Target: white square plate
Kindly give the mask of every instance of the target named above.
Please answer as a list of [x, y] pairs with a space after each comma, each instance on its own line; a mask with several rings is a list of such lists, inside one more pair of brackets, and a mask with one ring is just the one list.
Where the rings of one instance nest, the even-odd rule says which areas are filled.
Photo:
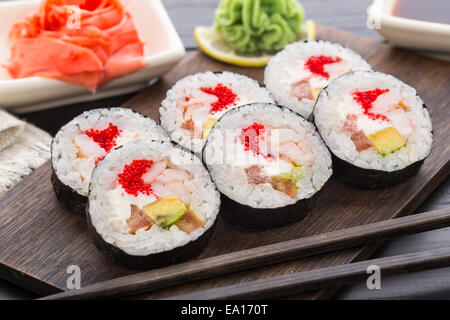
[[[90, 101], [132, 92], [147, 86], [150, 80], [164, 74], [177, 64], [185, 55], [185, 49], [167, 13], [160, 0], [121, 0], [131, 14], [141, 39], [145, 44], [144, 54], [147, 66], [134, 73], [122, 77], [113, 81], [93, 94], [86, 89], [57, 80], [38, 77], [32, 77], [21, 79], [12, 79], [5, 68], [0, 67], [0, 107], [5, 107], [17, 113], [34, 111], [86, 101]], [[22, 20], [25, 16], [39, 7], [41, 0], [33, 0], [29, 1], [13, 1], [0, 3], [0, 65], [7, 64], [10, 54], [10, 46], [8, 38], [9, 31], [13, 24]]]

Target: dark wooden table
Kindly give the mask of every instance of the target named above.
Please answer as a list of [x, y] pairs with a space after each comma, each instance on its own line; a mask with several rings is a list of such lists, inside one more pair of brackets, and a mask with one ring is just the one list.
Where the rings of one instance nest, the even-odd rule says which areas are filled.
[[[433, 299], [450, 299], [450, 268], [436, 270], [390, 278], [382, 279], [381, 290], [369, 291], [364, 283], [344, 288], [336, 295], [335, 299], [414, 299], [418, 298]], [[322, 24], [329, 25], [361, 35], [382, 40], [376, 32], [368, 29], [366, 25], [366, 10], [373, 0], [302, 0], [308, 17]], [[191, 33], [196, 25], [211, 25], [214, 10], [219, 0], [162, 0], [166, 7], [185, 45], [188, 50], [196, 50], [196, 45]], [[380, 257], [450, 246], [450, 228], [438, 230], [400, 238], [388, 242], [376, 253], [376, 257]], [[118, 106], [132, 95], [128, 95], [86, 104], [80, 104], [52, 110], [23, 115], [27, 120], [54, 134], [61, 125], [83, 111], [93, 107], [110, 106]], [[446, 180], [420, 208], [418, 212], [432, 210], [450, 206], [450, 179]], [[0, 299], [16, 299], [33, 298], [34, 295], [22, 289], [0, 280]]]

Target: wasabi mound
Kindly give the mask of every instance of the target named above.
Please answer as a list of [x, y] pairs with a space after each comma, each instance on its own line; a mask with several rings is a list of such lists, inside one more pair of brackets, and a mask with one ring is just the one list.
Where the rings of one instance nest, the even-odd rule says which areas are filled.
[[304, 33], [303, 22], [305, 15], [304, 10], [300, 3], [296, 0], [222, 0], [216, 10], [215, 17], [215, 26], [222, 34], [227, 43], [235, 50], [242, 53], [273, 52], [280, 50], [290, 43], [294, 41]]

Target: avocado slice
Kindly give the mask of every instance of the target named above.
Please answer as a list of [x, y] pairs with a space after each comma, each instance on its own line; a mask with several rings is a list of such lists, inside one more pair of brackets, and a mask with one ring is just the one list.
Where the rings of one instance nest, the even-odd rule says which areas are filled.
[[322, 88], [311, 88], [311, 93], [314, 100], [315, 101], [317, 101], [319, 95], [322, 90]]
[[187, 207], [179, 200], [176, 198], [159, 198], [158, 200], [147, 206], [143, 208], [144, 213], [150, 218], [159, 226], [164, 229], [168, 229], [183, 217], [187, 211]]
[[271, 182], [270, 182], [273, 189], [286, 194], [287, 195], [292, 198], [294, 198], [297, 189], [296, 184], [291, 174], [281, 174], [283, 175], [275, 176], [271, 177]]
[[298, 190], [297, 183], [299, 181], [303, 178], [305, 171], [304, 167], [300, 165], [294, 165], [290, 173], [286, 173], [276, 176], [272, 176], [270, 181], [272, 188], [278, 191], [282, 192], [286, 194], [292, 198], [294, 198], [297, 190]]
[[292, 175], [293, 179], [295, 182], [296, 183], [304, 178], [305, 171], [304, 167], [300, 165], [301, 166], [296, 165], [292, 170]]
[[379, 153], [384, 156], [388, 154], [396, 151], [404, 147], [406, 143], [404, 139], [394, 127], [389, 127], [375, 133], [368, 136], [369, 140], [373, 143]]
[[214, 125], [218, 120], [213, 118], [208, 118], [204, 124], [203, 127], [203, 134], [202, 136], [203, 140], [206, 140], [208, 136]]

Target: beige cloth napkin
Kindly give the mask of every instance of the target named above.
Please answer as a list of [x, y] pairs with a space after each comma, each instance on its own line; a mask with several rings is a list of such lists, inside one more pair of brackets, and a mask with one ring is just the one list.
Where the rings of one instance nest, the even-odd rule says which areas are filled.
[[50, 135], [42, 130], [32, 125], [20, 120], [6, 112], [0, 109], [0, 194], [5, 192], [24, 177], [40, 166], [50, 158], [50, 147], [52, 139]]

